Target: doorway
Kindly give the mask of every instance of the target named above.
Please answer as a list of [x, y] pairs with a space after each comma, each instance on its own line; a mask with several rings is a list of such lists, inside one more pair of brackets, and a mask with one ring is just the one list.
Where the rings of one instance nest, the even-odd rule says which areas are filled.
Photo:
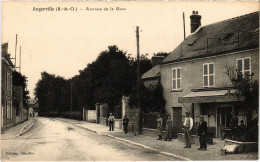
[[181, 132], [182, 128], [182, 107], [174, 107], [172, 108], [173, 110], [173, 132], [176, 133]]
[[217, 137], [221, 137], [221, 130], [222, 130], [229, 127], [230, 122], [232, 117], [231, 113], [232, 111], [232, 107], [218, 107], [217, 110]]

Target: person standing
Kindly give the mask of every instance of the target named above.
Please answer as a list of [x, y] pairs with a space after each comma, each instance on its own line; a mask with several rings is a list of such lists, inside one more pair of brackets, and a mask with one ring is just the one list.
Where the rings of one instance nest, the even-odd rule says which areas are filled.
[[200, 121], [198, 127], [198, 133], [200, 144], [200, 148], [197, 149], [199, 150], [206, 151], [207, 147], [207, 123], [208, 122], [204, 121], [204, 116], [202, 115], [198, 116], [200, 117]]
[[156, 140], [162, 140], [163, 128], [163, 120], [160, 115], [158, 115], [157, 122], [157, 131], [159, 138]]
[[124, 128], [124, 133], [127, 134], [128, 130], [129, 117], [128, 119], [126, 115], [125, 115], [123, 120], [123, 124], [122, 124]]
[[168, 141], [166, 140], [171, 141], [172, 137], [173, 123], [173, 122], [170, 115], [169, 115], [167, 120], [166, 123], [166, 137], [164, 141]]
[[108, 119], [109, 123], [109, 131], [111, 131], [111, 128], [113, 132], [114, 130], [114, 124], [115, 118], [111, 112], [110, 115]]
[[190, 112], [186, 112], [186, 116], [183, 126], [184, 126], [185, 140], [186, 146], [183, 148], [191, 148], [190, 133], [191, 130], [193, 126], [193, 120], [190, 116]]
[[232, 135], [232, 139], [236, 139], [237, 137], [237, 132], [238, 122], [238, 118], [233, 110], [231, 113], [232, 114], [232, 118], [230, 122], [231, 131]]

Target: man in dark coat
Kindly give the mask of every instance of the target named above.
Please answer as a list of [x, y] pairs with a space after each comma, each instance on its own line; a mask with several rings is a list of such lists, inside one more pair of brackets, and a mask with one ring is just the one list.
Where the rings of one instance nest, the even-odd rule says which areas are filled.
[[206, 151], [207, 147], [207, 123], [208, 122], [204, 121], [204, 116], [202, 115], [198, 116], [200, 117], [200, 121], [198, 127], [198, 133], [200, 144], [200, 148], [197, 149], [199, 150]]
[[123, 119], [123, 125], [125, 134], [127, 134], [128, 130], [127, 131], [129, 120], [129, 118], [127, 118], [126, 114]]
[[232, 139], [236, 139], [237, 137], [237, 132], [238, 122], [238, 118], [233, 110], [231, 113], [232, 114], [232, 118], [230, 122], [231, 131], [232, 135]]

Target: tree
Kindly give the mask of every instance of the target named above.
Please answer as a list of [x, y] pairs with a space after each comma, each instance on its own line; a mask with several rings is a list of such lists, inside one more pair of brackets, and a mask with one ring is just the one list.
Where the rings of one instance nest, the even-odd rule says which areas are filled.
[[[27, 104], [27, 100], [29, 99], [29, 93], [26, 89], [26, 76], [16, 71], [13, 72], [12, 82], [14, 86], [21, 86], [23, 91], [23, 97], [22, 95], [23, 104], [26, 108]], [[13, 99], [14, 97], [13, 104], [16, 108], [17, 109], [16, 111], [18, 114], [19, 110], [19, 96], [16, 96], [16, 93], [13, 93]]]
[[234, 67], [226, 67], [226, 73], [229, 77], [232, 83], [235, 90], [234, 95], [236, 95], [239, 100], [243, 100], [240, 102], [236, 104], [246, 109], [247, 109], [247, 131], [243, 140], [250, 141], [257, 141], [258, 139], [258, 128], [258, 115], [259, 107], [258, 109], [259, 103], [258, 105], [259, 99], [259, 81], [253, 79], [254, 74], [250, 74], [246, 76], [243, 76], [241, 72], [237, 70], [236, 71]]
[[60, 111], [65, 110], [64, 108], [68, 107], [68, 105], [64, 105], [66, 104], [62, 103], [63, 89], [66, 88], [67, 82], [64, 78], [59, 76], [55, 76], [54, 74], [50, 74], [46, 72], [42, 72], [41, 75], [41, 79], [37, 82], [36, 87], [34, 91], [34, 94], [38, 100], [39, 104], [39, 114], [45, 115], [46, 114], [51, 111], [57, 111], [62, 112]]
[[[162, 114], [165, 112], [165, 102], [166, 102], [163, 96], [163, 89], [161, 84], [151, 85], [147, 87], [143, 84], [141, 84], [140, 89], [141, 94], [140, 95], [140, 105], [144, 110], [144, 112], [158, 112]], [[137, 106], [137, 102], [136, 97], [137, 95], [136, 86], [132, 91], [130, 95], [130, 97], [129, 106], [132, 108], [136, 108]]]

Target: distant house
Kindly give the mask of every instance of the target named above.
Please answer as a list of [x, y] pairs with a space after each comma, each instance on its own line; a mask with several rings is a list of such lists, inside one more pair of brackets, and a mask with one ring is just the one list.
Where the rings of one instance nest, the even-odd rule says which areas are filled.
[[12, 76], [14, 68], [14, 66], [10, 58], [10, 54], [8, 54], [8, 43], [4, 43], [6, 44], [2, 44], [2, 53], [1, 51], [2, 57], [2, 65], [1, 84], [1, 130], [2, 130], [15, 124], [16, 120], [15, 116], [16, 112], [15, 108], [13, 106], [13, 100], [12, 81]]
[[29, 118], [30, 117], [34, 117], [32, 116], [37, 117], [38, 116], [38, 112], [39, 104], [37, 100], [33, 99], [29, 99], [28, 102], [27, 106], [28, 108], [29, 113], [28, 111]]
[[160, 65], [160, 75], [164, 93], [164, 97], [166, 101], [165, 111], [172, 116], [176, 132], [181, 131], [181, 125], [184, 120], [185, 112], [190, 111], [195, 121], [198, 120], [197, 116], [203, 114], [208, 124], [209, 132], [212, 137], [221, 137], [221, 130], [228, 127], [231, 119], [231, 111], [235, 111], [241, 121], [246, 119], [247, 108], [239, 106], [238, 101], [235, 97], [228, 93], [234, 91], [230, 80], [225, 71], [228, 66], [241, 71], [244, 77], [251, 77], [258, 80], [259, 76], [259, 13], [255, 12], [201, 27], [201, 17], [195, 10], [190, 17], [191, 21], [191, 33], [182, 43], [178, 45], [168, 57], [166, 57]]
[[152, 64], [153, 68], [149, 70], [145, 73], [143, 74], [141, 79], [145, 86], [154, 85], [158, 84], [160, 80], [160, 66], [158, 64], [164, 60], [162, 59], [166, 59], [165, 58], [164, 56], [153, 56], [152, 59]]

